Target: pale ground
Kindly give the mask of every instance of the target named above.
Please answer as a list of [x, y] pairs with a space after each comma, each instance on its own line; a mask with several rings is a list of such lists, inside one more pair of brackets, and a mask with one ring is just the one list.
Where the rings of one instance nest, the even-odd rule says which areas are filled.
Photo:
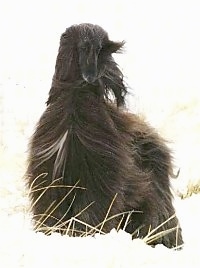
[[200, 6], [197, 1], [133, 1], [130, 7], [130, 1], [115, 1], [115, 5], [109, 2], [106, 9], [99, 1], [92, 4], [87, 1], [73, 1], [69, 8], [67, 1], [49, 1], [48, 7], [41, 1], [20, 1], [8, 1], [0, 7], [0, 26], [2, 35], [0, 45], [0, 182], [0, 267], [6, 267], [102, 267], [200, 267], [199, 253], [200, 249], [199, 219], [200, 211], [200, 194], [194, 194], [189, 198], [182, 200], [176, 196], [174, 203], [182, 226], [185, 243], [184, 249], [179, 252], [171, 251], [160, 245], [153, 249], [139, 240], [132, 241], [129, 235], [123, 232], [116, 234], [114, 230], [109, 235], [92, 238], [70, 238], [66, 236], [62, 237], [57, 234], [48, 237], [33, 232], [28, 207], [28, 200], [23, 179], [26, 163], [26, 156], [27, 142], [32, 132], [33, 128], [44, 108], [51, 82], [58, 45], [59, 36], [67, 27], [74, 23], [85, 22], [94, 22], [103, 26], [115, 40], [125, 39], [127, 43], [125, 53], [116, 57], [123, 70], [134, 95], [128, 98], [130, 110], [144, 114], [147, 120], [165, 137], [171, 142], [170, 146], [174, 152], [175, 170], [180, 169], [180, 177], [173, 182], [175, 193], [184, 196], [188, 194], [188, 189], [200, 185], [200, 169], [199, 160], [200, 138], [200, 82], [199, 78], [200, 68], [200, 42], [199, 37], [200, 17]]

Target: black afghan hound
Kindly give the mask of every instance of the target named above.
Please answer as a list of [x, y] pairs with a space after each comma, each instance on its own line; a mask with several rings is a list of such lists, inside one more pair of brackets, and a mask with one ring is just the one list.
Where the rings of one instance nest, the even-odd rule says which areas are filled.
[[95, 232], [107, 233], [113, 228], [121, 228], [132, 234], [133, 237], [146, 238], [149, 244], [163, 243], [166, 247], [176, 247], [182, 244], [181, 230], [172, 204], [169, 177], [173, 175], [170, 151], [166, 146], [164, 140], [146, 123], [136, 115], [126, 112], [123, 108], [127, 91], [123, 81], [123, 76], [111, 54], [120, 51], [124, 43], [110, 41], [107, 34], [100, 26], [89, 24], [72, 25], [62, 34], [52, 83], [46, 109], [39, 121], [34, 134], [30, 143], [28, 166], [26, 175], [32, 202], [32, 209], [36, 230], [47, 232], [56, 231], [73, 235], [87, 235]]

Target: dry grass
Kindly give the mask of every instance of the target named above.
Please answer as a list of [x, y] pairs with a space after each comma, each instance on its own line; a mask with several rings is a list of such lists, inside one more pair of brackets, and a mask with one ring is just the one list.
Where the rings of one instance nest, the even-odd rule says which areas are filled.
[[180, 193], [178, 194], [182, 200], [183, 199], [190, 197], [194, 194], [200, 194], [200, 181], [195, 183], [196, 182], [192, 182], [190, 181], [187, 186], [187, 189], [185, 193]]
[[[105, 216], [104, 220], [96, 226], [93, 226], [80, 220], [78, 217], [94, 203], [91, 203], [76, 215], [68, 220], [63, 222], [63, 220], [69, 211], [74, 201], [75, 196], [71, 204], [61, 219], [57, 219], [57, 224], [52, 227], [44, 226], [44, 222], [50, 217], [56, 219], [52, 215], [53, 213], [59, 206], [75, 188], [79, 188], [77, 182], [69, 191], [67, 195], [52, 209], [54, 202], [48, 207], [43, 215], [40, 215], [40, 221], [36, 223], [36, 229], [35, 227], [36, 232], [43, 232], [47, 235], [51, 235], [52, 233], [57, 232], [71, 236], [81, 236], [79, 237], [93, 236], [99, 234], [105, 235], [106, 234], [103, 230], [104, 225], [109, 221], [113, 220], [116, 216], [117, 218], [121, 217], [121, 219], [116, 227], [116, 231], [125, 230], [129, 222], [132, 213], [141, 213], [141, 211], [129, 211], [125, 212], [112, 216], [109, 215], [114, 202], [118, 194], [116, 194], [111, 203], [109, 207]], [[178, 230], [179, 226], [170, 229], [157, 232], [159, 228], [166, 224], [176, 216], [174, 215], [168, 219], [155, 228], [153, 229], [149, 228], [149, 233], [142, 239], [146, 244], [150, 244], [173, 231], [177, 230], [177, 238], [178, 236]], [[40, 196], [36, 201], [37, 203], [49, 187], [62, 187], [61, 185], [57, 186], [51, 185], [47, 187], [42, 187], [37, 190], [44, 190]], [[76, 223], [80, 224], [85, 227], [85, 231], [81, 231], [76, 229]], [[139, 232], [139, 228], [132, 233], [133, 236]], [[182, 246], [177, 246], [173, 249], [178, 249]], [[29, 212], [31, 213], [32, 208], [33, 204], [32, 205]], [[69, 187], [64, 185], [63, 185], [63, 187]], [[36, 191], [33, 188], [32, 191]]]

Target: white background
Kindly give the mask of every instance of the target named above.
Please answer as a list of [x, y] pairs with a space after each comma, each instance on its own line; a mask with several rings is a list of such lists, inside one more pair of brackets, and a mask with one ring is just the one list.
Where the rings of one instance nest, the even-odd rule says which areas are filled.
[[[2, 241], [0, 251], [0, 262], [6, 267], [39, 267], [44, 262], [49, 267], [115, 267], [130, 267], [130, 263], [136, 267], [163, 267], [173, 265], [180, 267], [199, 267], [198, 255], [200, 250], [199, 237], [199, 194], [183, 201], [177, 200], [176, 205], [184, 231], [186, 243], [186, 247], [183, 253], [176, 254], [165, 250], [161, 247], [151, 249], [141, 244], [133, 243], [125, 236], [116, 236], [112, 234], [106, 239], [100, 238], [95, 240], [69, 240], [60, 236], [44, 237], [31, 231], [30, 219], [27, 219], [27, 198], [21, 178], [25, 168], [25, 153], [27, 146], [27, 141], [35, 124], [44, 108], [50, 86], [61, 33], [70, 25], [84, 22], [88, 22], [101, 25], [109, 34], [110, 38], [114, 40], [126, 40], [124, 54], [116, 55], [116, 59], [125, 75], [131, 93], [128, 99], [129, 107], [133, 112], [143, 113], [147, 121], [157, 128], [160, 133], [169, 140], [174, 153], [176, 169], [180, 168], [180, 175], [175, 185], [176, 190], [182, 193], [187, 193], [187, 187], [198, 184], [200, 177], [199, 153], [200, 147], [200, 8], [200, 2], [193, 0], [155, 0], [91, 1], [87, 0], [27, 1], [6, 1], [0, 2], [0, 185], [0, 236]], [[70, 250], [71, 255], [67, 254], [70, 248], [75, 250], [73, 255]]]

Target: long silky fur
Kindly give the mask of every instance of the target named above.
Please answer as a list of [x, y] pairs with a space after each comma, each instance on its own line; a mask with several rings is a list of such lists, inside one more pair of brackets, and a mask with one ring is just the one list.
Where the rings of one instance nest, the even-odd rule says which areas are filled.
[[[97, 229], [104, 233], [108, 232], [113, 228], [122, 228], [129, 232], [135, 237], [146, 237], [149, 231], [155, 229], [157, 233], [173, 229], [165, 235], [159, 236], [150, 244], [162, 243], [168, 247], [176, 247], [183, 243], [179, 224], [172, 204], [169, 177], [173, 176], [171, 154], [164, 141], [149, 125], [136, 115], [127, 113], [124, 108], [127, 89], [124, 84], [123, 75], [113, 58], [112, 53], [120, 52], [125, 42], [114, 42], [109, 39], [107, 34], [100, 26], [89, 24], [82, 24], [69, 27], [61, 37], [55, 69], [46, 109], [40, 119], [30, 143], [28, 165], [26, 175], [32, 203], [32, 209], [35, 229], [47, 232], [54, 230], [63, 233], [67, 232], [73, 235], [90, 234]], [[73, 218], [73, 228], [69, 227]], [[113, 98], [109, 98], [112, 92]]]

